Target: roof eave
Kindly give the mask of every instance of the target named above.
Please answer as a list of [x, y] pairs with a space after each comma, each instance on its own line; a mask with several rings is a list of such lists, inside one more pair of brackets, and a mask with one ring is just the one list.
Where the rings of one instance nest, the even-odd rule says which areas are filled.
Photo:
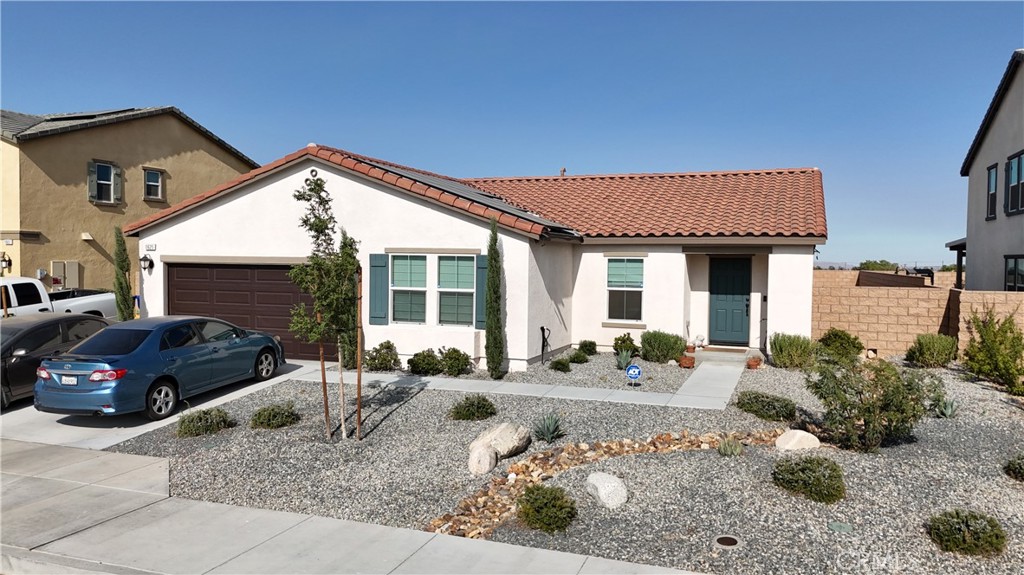
[[1019, 49], [1014, 51], [990, 104], [968, 151], [960, 170], [960, 175], [964, 177], [968, 176], [975, 157], [1002, 102], [1021, 64], [1024, 60], [1024, 49]]

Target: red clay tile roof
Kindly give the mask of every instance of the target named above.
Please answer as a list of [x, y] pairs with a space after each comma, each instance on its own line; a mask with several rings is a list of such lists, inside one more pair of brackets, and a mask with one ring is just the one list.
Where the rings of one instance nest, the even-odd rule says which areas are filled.
[[589, 237], [679, 237], [744, 236], [827, 237], [827, 230], [821, 171], [815, 168], [753, 171], [657, 174], [639, 174], [470, 179], [466, 181], [551, 219], [562, 223]]
[[[406, 191], [475, 215], [485, 219], [496, 218], [501, 225], [526, 234], [538, 237], [548, 235], [552, 227], [561, 227], [553, 222], [546, 222], [510, 205], [500, 210], [501, 200], [485, 201], [485, 195], [478, 190], [470, 190], [475, 194], [479, 194], [479, 202], [452, 193], [442, 188], [447, 186], [437, 180], [457, 186], [471, 187], [464, 181], [325, 146], [310, 145], [212, 189], [128, 225], [122, 231], [127, 235], [134, 235], [144, 228], [217, 197], [280, 167], [307, 157], [315, 157]], [[389, 167], [402, 172], [422, 176], [426, 180], [435, 181], [437, 186], [411, 179], [400, 173], [388, 171]]]

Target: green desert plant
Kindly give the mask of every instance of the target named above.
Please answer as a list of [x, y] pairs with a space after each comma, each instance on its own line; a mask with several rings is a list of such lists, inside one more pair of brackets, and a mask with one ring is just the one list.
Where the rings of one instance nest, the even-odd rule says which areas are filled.
[[818, 340], [817, 352], [825, 358], [848, 365], [856, 362], [864, 347], [860, 339], [846, 331], [832, 327]]
[[815, 456], [802, 457], [781, 459], [775, 462], [772, 477], [774, 483], [785, 490], [802, 495], [814, 501], [825, 503], [834, 503], [843, 499], [846, 493], [842, 470], [834, 461], [823, 457]]
[[616, 364], [617, 368], [621, 370], [625, 370], [632, 362], [632, 355], [630, 351], [624, 349], [618, 352], [616, 356]]
[[536, 439], [541, 440], [547, 443], [551, 443], [560, 438], [565, 436], [565, 432], [562, 428], [560, 417], [555, 413], [550, 413], [543, 416], [534, 422], [533, 429], [533, 434]]
[[288, 402], [272, 404], [261, 408], [254, 412], [250, 420], [250, 427], [255, 428], [275, 429], [291, 425], [297, 423], [300, 419], [300, 415], [296, 410], [293, 400]]
[[959, 406], [954, 399], [943, 399], [936, 404], [934, 410], [938, 418], [954, 418], [958, 412]]
[[1018, 310], [1002, 319], [996, 316], [993, 307], [989, 306], [981, 317], [973, 310], [969, 320], [968, 330], [970, 338], [964, 353], [964, 365], [972, 373], [1006, 387], [1011, 394], [1024, 396], [1024, 386], [1021, 382], [1021, 378], [1024, 374], [1024, 335], [1015, 322], [1014, 317]]
[[375, 347], [366, 354], [364, 364], [365, 368], [370, 371], [393, 371], [401, 368], [401, 362], [396, 347], [390, 340], [386, 340]]
[[216, 408], [192, 410], [180, 417], [177, 426], [176, 433], [177, 437], [192, 437], [211, 434], [234, 426], [235, 422], [223, 408]]
[[528, 486], [517, 502], [517, 514], [520, 520], [529, 527], [551, 533], [559, 531], [565, 531], [577, 515], [575, 501], [567, 495], [562, 488], [538, 484]]
[[792, 400], [782, 397], [755, 391], [741, 391], [737, 397], [736, 405], [739, 409], [757, 416], [762, 419], [773, 421], [793, 421], [796, 417], [796, 405]]
[[914, 344], [907, 350], [906, 357], [907, 361], [923, 367], [932, 368], [944, 367], [954, 360], [957, 354], [957, 339], [943, 334], [919, 334], [916, 338]]
[[617, 355], [623, 351], [627, 351], [631, 356], [639, 351], [638, 347], [635, 343], [631, 335], [627, 332], [615, 338], [613, 344], [613, 350]]
[[1004, 472], [1010, 477], [1018, 481], [1024, 482], [1024, 453], [1021, 453], [1008, 460], [1004, 465]]
[[486, 419], [497, 414], [497, 410], [493, 403], [483, 395], [478, 394], [474, 394], [465, 397], [451, 408], [449, 412], [450, 418], [454, 420], [469, 420], [474, 421]]
[[589, 340], [581, 340], [579, 343], [578, 349], [583, 352], [590, 356], [598, 354], [597, 345], [595, 341]]
[[685, 353], [686, 343], [684, 339], [678, 335], [656, 330], [642, 332], [641, 338], [641, 356], [644, 360], [659, 363], [664, 363], [670, 360], [676, 359]]
[[996, 555], [1003, 552], [1006, 545], [1006, 534], [998, 521], [991, 517], [976, 512], [959, 509], [954, 509], [930, 518], [926, 526], [929, 536], [942, 550], [967, 555]]
[[580, 364], [589, 362], [589, 357], [586, 353], [581, 350], [576, 350], [566, 357], [572, 363]]
[[430, 376], [439, 374], [444, 371], [444, 366], [441, 359], [433, 349], [427, 349], [413, 355], [408, 361], [409, 370], [414, 374], [419, 375], [426, 375]]
[[440, 348], [440, 358], [444, 374], [454, 377], [468, 372], [472, 364], [470, 356], [457, 348]]
[[734, 437], [729, 437], [720, 441], [717, 450], [720, 455], [725, 456], [737, 456], [742, 455], [744, 448], [742, 443]]
[[549, 363], [549, 369], [565, 373], [571, 372], [571, 368], [569, 359], [565, 357], [561, 357], [551, 360]]
[[789, 369], [808, 369], [813, 366], [815, 357], [815, 343], [809, 338], [804, 336], [780, 333], [775, 333], [770, 337], [771, 363], [778, 367]]

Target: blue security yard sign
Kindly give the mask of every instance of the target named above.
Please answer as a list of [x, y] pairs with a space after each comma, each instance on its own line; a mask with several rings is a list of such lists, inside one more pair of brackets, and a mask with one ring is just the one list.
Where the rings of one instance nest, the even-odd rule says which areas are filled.
[[629, 365], [626, 370], [626, 375], [631, 381], [635, 381], [639, 380], [642, 374], [642, 370], [640, 366], [636, 365]]

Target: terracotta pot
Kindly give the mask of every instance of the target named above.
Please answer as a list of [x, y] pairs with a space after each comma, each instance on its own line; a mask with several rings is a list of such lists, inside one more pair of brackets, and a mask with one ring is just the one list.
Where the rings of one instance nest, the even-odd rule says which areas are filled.
[[682, 356], [678, 358], [678, 363], [681, 368], [693, 368], [695, 364], [695, 358], [690, 356]]
[[686, 345], [686, 353], [690, 353], [691, 354], [695, 352], [695, 345], [690, 344], [692, 345]]
[[752, 357], [747, 359], [746, 363], [747, 369], [755, 369], [759, 368], [762, 362], [762, 358]]

